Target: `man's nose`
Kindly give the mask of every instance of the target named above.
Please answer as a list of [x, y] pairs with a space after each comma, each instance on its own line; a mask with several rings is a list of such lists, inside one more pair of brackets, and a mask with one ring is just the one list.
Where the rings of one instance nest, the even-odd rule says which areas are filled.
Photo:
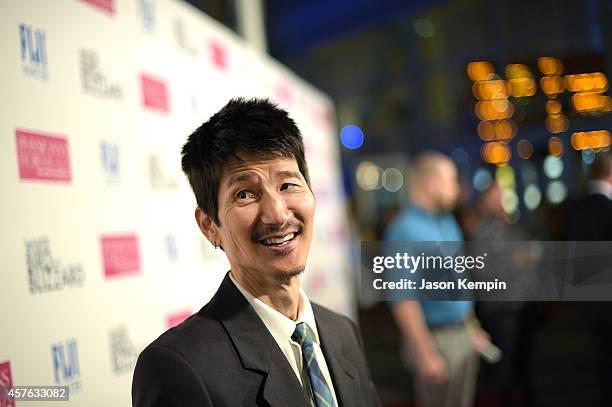
[[283, 197], [276, 191], [264, 192], [260, 204], [261, 202], [260, 211], [260, 219], [263, 224], [281, 226], [288, 222], [291, 217], [291, 213], [287, 206], [287, 203]]

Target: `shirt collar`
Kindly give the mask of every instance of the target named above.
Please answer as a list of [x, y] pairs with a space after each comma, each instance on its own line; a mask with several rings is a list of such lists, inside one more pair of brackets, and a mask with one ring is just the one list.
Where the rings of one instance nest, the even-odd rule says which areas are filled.
[[305, 323], [309, 329], [314, 343], [319, 344], [319, 337], [313, 310], [310, 301], [300, 286], [300, 305], [297, 321], [292, 320], [254, 296], [238, 283], [229, 272], [229, 277], [236, 287], [254, 309], [266, 327], [278, 343], [282, 341], [289, 341], [295, 330], [297, 324], [301, 322]]

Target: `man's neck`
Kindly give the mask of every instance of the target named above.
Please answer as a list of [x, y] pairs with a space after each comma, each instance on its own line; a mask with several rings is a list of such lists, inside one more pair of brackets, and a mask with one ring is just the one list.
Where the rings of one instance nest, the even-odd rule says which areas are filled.
[[231, 274], [234, 279], [242, 288], [267, 305], [294, 321], [298, 318], [301, 305], [300, 282], [300, 275], [291, 277], [287, 282], [280, 282], [273, 278], [269, 281], [262, 282], [260, 276], [256, 279], [251, 276], [248, 272], [232, 269]]
[[439, 212], [439, 210], [433, 201], [427, 197], [422, 194], [418, 193], [413, 193], [410, 200], [410, 204], [432, 215], [437, 215]]

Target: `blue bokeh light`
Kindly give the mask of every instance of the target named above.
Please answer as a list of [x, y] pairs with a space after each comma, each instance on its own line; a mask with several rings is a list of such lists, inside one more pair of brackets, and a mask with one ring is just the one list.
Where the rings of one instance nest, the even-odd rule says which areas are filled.
[[340, 132], [340, 138], [342, 143], [346, 148], [351, 149], [357, 149], [363, 145], [364, 139], [364, 134], [362, 130], [357, 125], [350, 124], [343, 127]]

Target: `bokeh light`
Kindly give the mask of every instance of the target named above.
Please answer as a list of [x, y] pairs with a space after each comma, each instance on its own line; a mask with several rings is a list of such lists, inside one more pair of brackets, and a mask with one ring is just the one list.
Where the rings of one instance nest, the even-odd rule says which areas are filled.
[[605, 92], [608, 88], [608, 81], [606, 75], [600, 72], [596, 72], [594, 73], [587, 73], [572, 75], [567, 75], [565, 78], [565, 84], [567, 89], [572, 92]]
[[539, 205], [541, 201], [542, 196], [540, 191], [536, 184], [529, 184], [525, 189], [523, 195], [523, 199], [524, 203], [528, 210], [534, 211]]
[[523, 185], [526, 186], [533, 183], [537, 185], [538, 179], [538, 173], [534, 165], [530, 162], [525, 161], [521, 163], [521, 177]]
[[369, 191], [382, 188], [381, 182], [382, 170], [381, 168], [369, 161], [364, 161], [357, 166], [356, 173], [356, 179], [359, 186], [363, 189]]
[[469, 156], [466, 150], [460, 147], [455, 149], [451, 152], [451, 157], [456, 163], [461, 164], [465, 164], [469, 163]]
[[479, 168], [475, 173], [473, 177], [472, 182], [473, 186], [476, 191], [481, 192], [487, 189], [491, 185], [492, 179], [491, 173], [485, 168]]
[[525, 139], [522, 139], [518, 142], [517, 147], [517, 152], [520, 158], [527, 160], [527, 159], [531, 158], [532, 155], [534, 150], [532, 145], [529, 141]]
[[564, 68], [562, 62], [558, 58], [550, 57], [540, 57], [537, 62], [538, 68], [542, 74], [547, 75], [561, 75]]
[[510, 161], [511, 155], [511, 151], [508, 145], [504, 143], [498, 142], [490, 142], [484, 144], [481, 148], [481, 156], [484, 161], [491, 164], [499, 165], [503, 165]]
[[563, 172], [564, 167], [562, 160], [558, 157], [550, 155], [545, 158], [543, 165], [543, 170], [547, 177], [551, 179], [555, 179], [561, 176]]
[[516, 192], [511, 188], [504, 188], [502, 191], [502, 196], [501, 200], [503, 209], [506, 214], [510, 214], [515, 212], [518, 208], [519, 201]]
[[566, 116], [562, 114], [558, 114], [554, 115], [550, 115], [546, 117], [545, 122], [547, 129], [550, 133], [556, 134], [564, 132], [569, 128], [569, 122]]
[[382, 174], [381, 180], [382, 184], [385, 189], [390, 192], [396, 192], [402, 188], [403, 182], [403, 177], [402, 172], [395, 168], [387, 168]]
[[548, 100], [546, 103], [546, 111], [549, 115], [553, 115], [560, 114], [562, 109], [561, 103], [555, 100]]
[[555, 156], [560, 157], [563, 155], [564, 150], [564, 146], [562, 140], [557, 137], [551, 137], [548, 142], [548, 150], [550, 154]]
[[515, 188], [515, 173], [513, 168], [509, 165], [505, 165], [498, 168], [497, 169], [495, 174], [495, 178], [498, 183], [501, 187], [505, 189], [510, 188]]
[[565, 185], [560, 181], [552, 181], [547, 187], [546, 192], [546, 196], [548, 201], [554, 204], [558, 204], [562, 202], [566, 198], [567, 194], [567, 189]]
[[345, 126], [341, 129], [340, 136], [341, 141], [344, 146], [349, 149], [357, 149], [363, 145], [364, 139], [364, 134], [360, 127], [354, 124], [350, 124]]
[[415, 32], [418, 36], [424, 38], [432, 38], [435, 34], [435, 30], [434, 26], [430, 20], [424, 19], [416, 19], [413, 24]]
[[572, 147], [576, 150], [583, 150], [588, 149], [595, 150], [595, 152], [599, 151], [602, 149], [607, 149], [610, 145], [612, 140], [612, 136], [609, 131], [605, 130], [598, 130], [600, 131], [579, 132], [573, 133], [571, 137], [571, 143]]
[[494, 74], [495, 71], [492, 64], [486, 61], [479, 61], [475, 62], [470, 62], [467, 67], [468, 76], [471, 80], [475, 82], [480, 81], [490, 80]]
[[596, 157], [596, 154], [591, 150], [582, 150], [581, 153], [582, 160], [584, 164], [589, 165], [593, 163]]

